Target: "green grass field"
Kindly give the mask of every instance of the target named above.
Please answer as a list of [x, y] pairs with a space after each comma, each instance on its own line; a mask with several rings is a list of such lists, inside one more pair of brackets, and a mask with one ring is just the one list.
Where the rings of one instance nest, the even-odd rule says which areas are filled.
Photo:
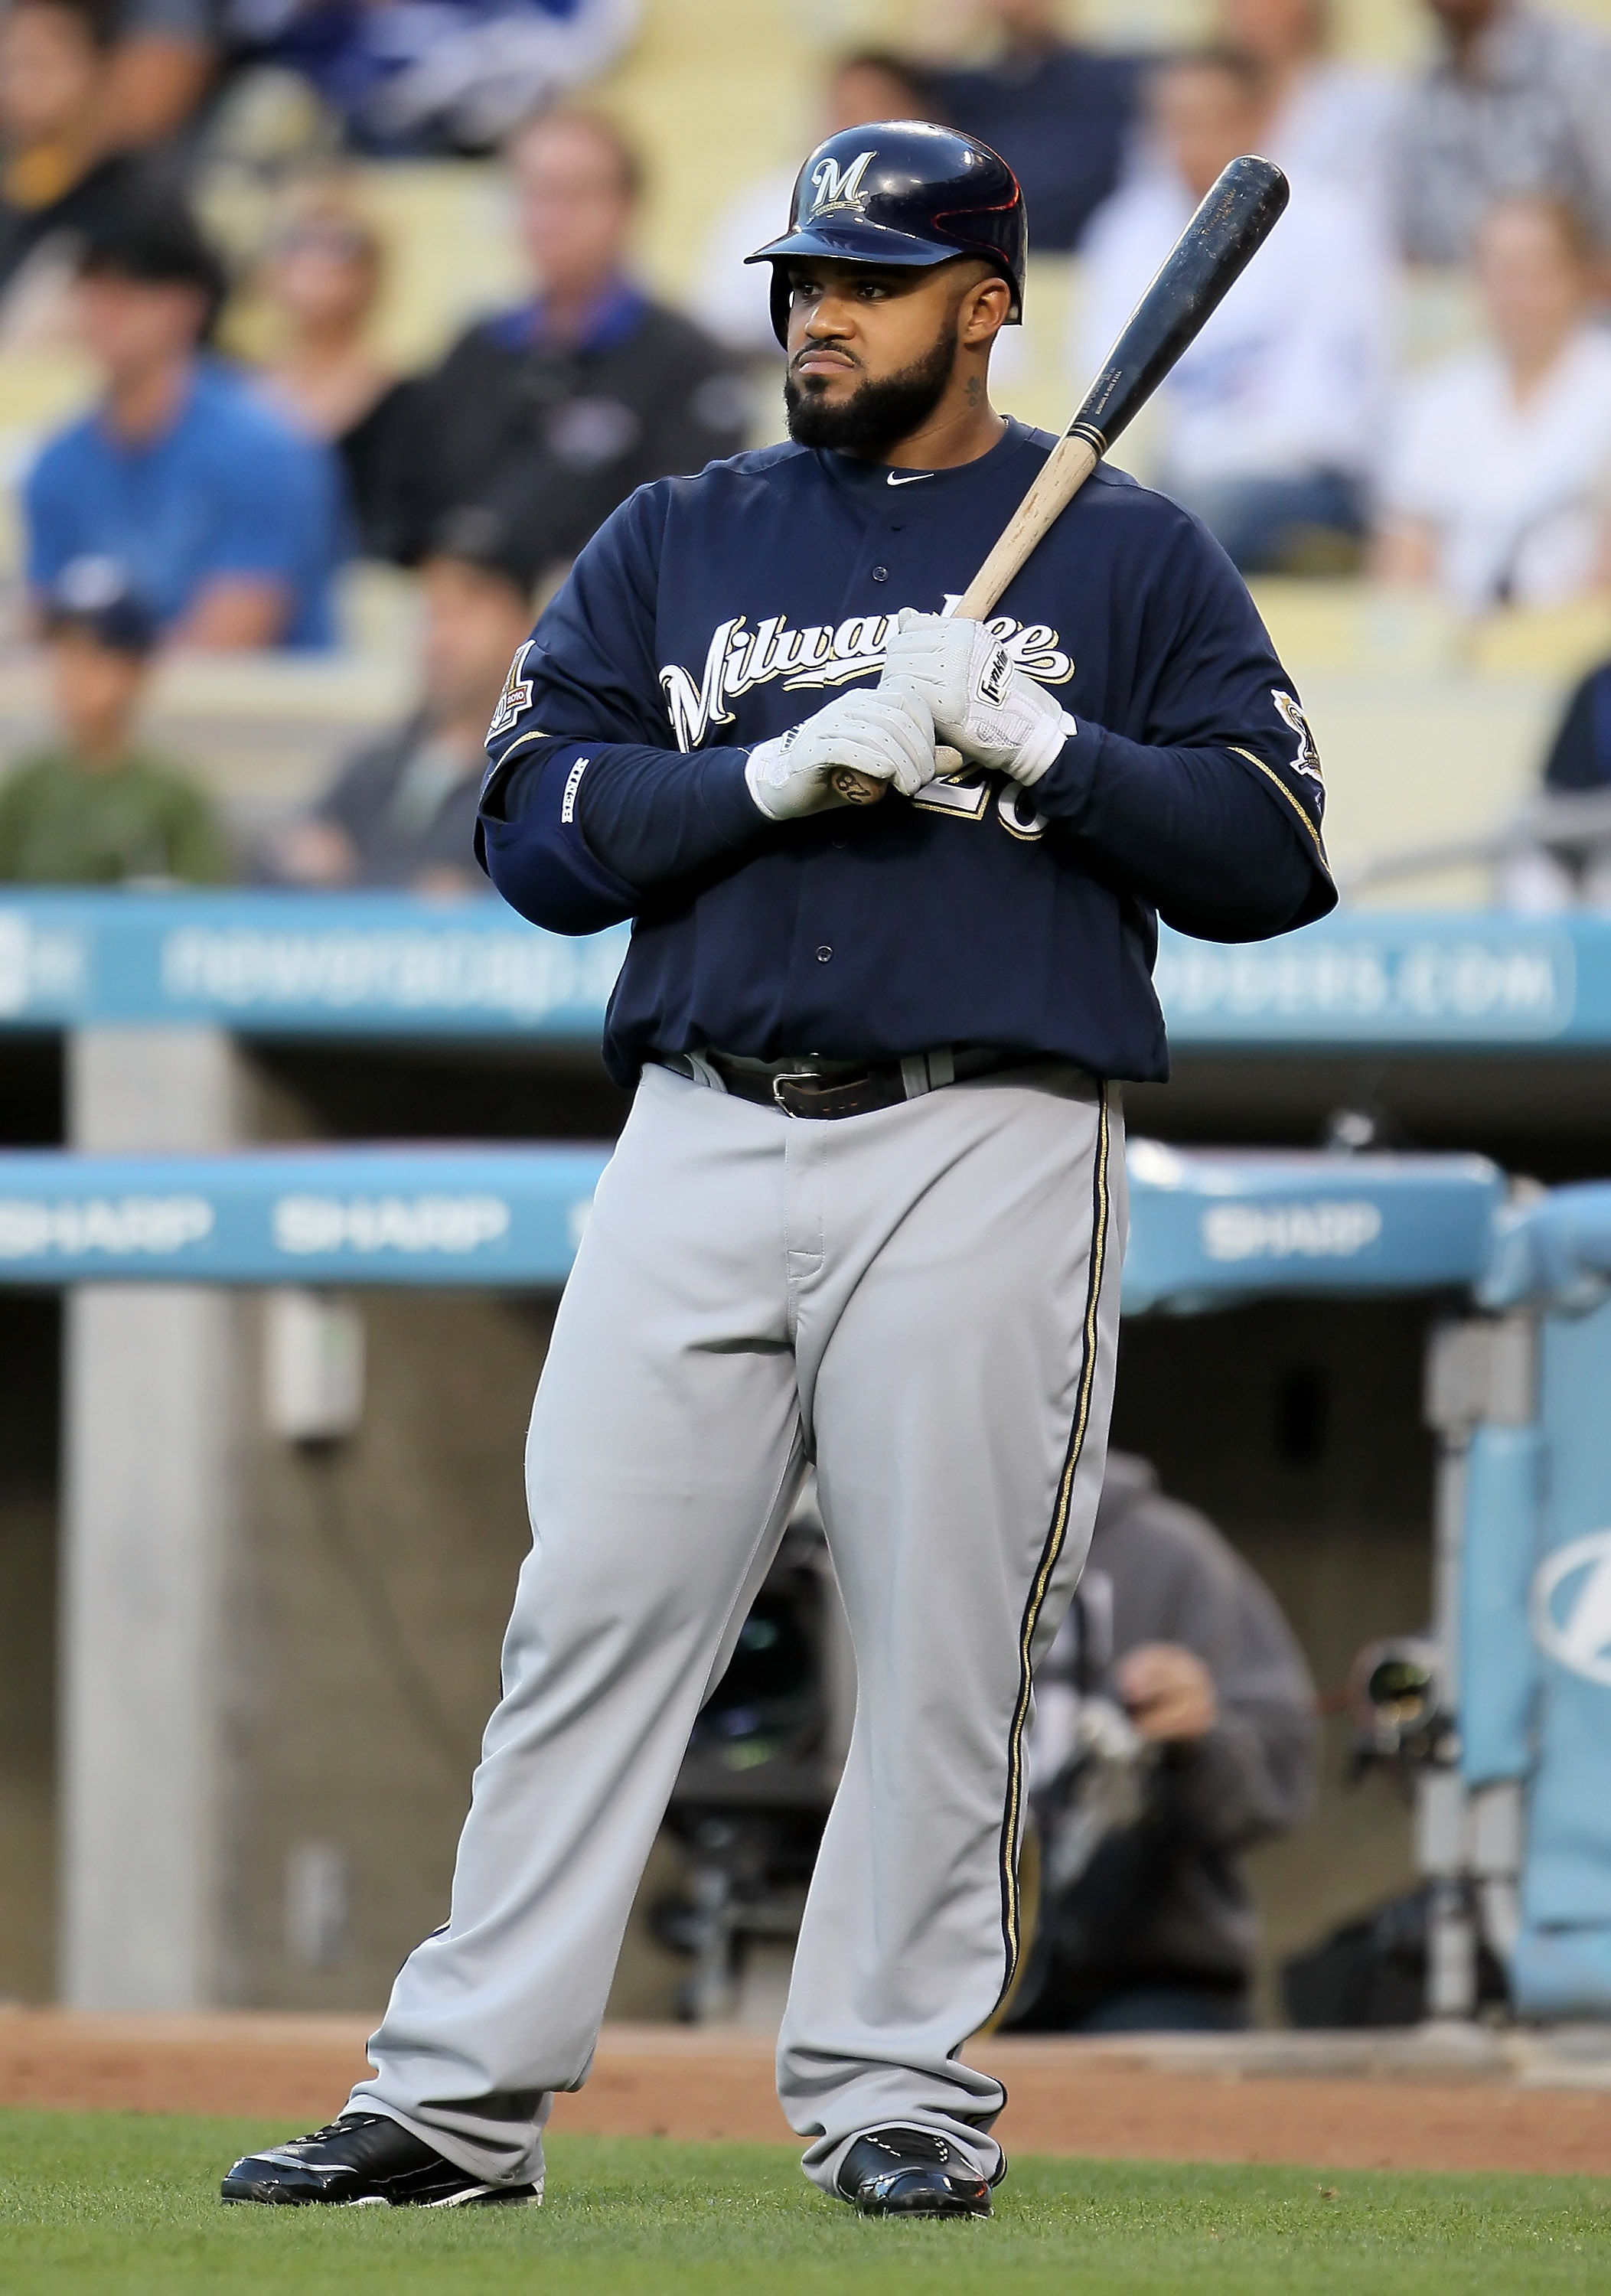
[[914, 2226], [861, 2221], [803, 2185], [790, 2152], [776, 2148], [555, 2138], [545, 2208], [455, 2213], [224, 2210], [215, 2201], [218, 2177], [237, 2152], [286, 2131], [248, 2122], [0, 2111], [0, 2289], [5, 2296], [194, 2296], [194, 2292], [249, 2291], [251, 2296], [750, 2296], [957, 2292], [957, 2296], [1130, 2296], [1188, 2287], [1234, 2296], [1449, 2296], [1473, 2290], [1505, 2296], [1611, 2288], [1611, 2180], [1399, 2175], [1021, 2160], [1015, 2163], [991, 2222]]

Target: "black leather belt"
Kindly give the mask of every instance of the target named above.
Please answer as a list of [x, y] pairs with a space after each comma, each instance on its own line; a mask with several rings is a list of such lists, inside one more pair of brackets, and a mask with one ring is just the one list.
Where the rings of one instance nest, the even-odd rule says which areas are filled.
[[[837, 1063], [820, 1066], [749, 1065], [711, 1050], [701, 1056], [717, 1074], [729, 1094], [794, 1117], [833, 1120], [887, 1109], [951, 1083], [1025, 1065], [1026, 1054], [986, 1047], [964, 1047], [857, 1068]], [[672, 1060], [665, 1063], [693, 1074], [693, 1063]]]

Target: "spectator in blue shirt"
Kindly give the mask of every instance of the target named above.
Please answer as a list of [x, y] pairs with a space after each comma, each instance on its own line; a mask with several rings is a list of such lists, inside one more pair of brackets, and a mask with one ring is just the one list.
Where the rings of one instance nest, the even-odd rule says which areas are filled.
[[222, 295], [218, 264], [184, 209], [146, 206], [89, 235], [79, 259], [78, 291], [83, 340], [105, 378], [101, 405], [46, 445], [27, 481], [28, 574], [36, 597], [48, 592], [69, 562], [86, 557], [112, 562], [152, 608], [166, 642], [213, 650], [328, 646], [333, 637], [328, 586], [337, 554], [341, 499], [328, 451], [295, 435], [249, 387], [201, 352]]

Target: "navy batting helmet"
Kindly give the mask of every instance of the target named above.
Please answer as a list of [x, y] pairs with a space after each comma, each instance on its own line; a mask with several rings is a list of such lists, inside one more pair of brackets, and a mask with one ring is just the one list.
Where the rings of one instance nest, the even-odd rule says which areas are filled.
[[927, 122], [884, 121], [839, 132], [824, 142], [807, 158], [795, 184], [789, 231], [744, 259], [773, 263], [771, 316], [779, 342], [785, 342], [789, 291], [785, 266], [791, 258], [815, 258], [899, 266], [928, 266], [968, 254], [988, 260], [1013, 289], [1008, 323], [1020, 321], [1027, 251], [1027, 220], [1022, 191], [1011, 169], [989, 145], [958, 132]]

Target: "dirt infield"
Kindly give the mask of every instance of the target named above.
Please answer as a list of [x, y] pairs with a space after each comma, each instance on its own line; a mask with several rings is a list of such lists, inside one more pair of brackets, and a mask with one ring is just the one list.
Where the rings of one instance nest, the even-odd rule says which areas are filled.
[[[1484, 2047], [1298, 2046], [1271, 2035], [1237, 2045], [1120, 2044], [1058, 2039], [980, 2041], [968, 2056], [1005, 2080], [1010, 2099], [997, 2131], [1010, 2150], [1097, 2157], [1393, 2169], [1611, 2173], [1611, 2087], [1566, 2060], [1519, 2061]], [[253, 2115], [306, 2128], [330, 2117], [363, 2067], [367, 2020], [242, 2013], [189, 2017], [91, 2016], [49, 2011], [0, 2009], [0, 2104]], [[607, 2027], [587, 2087], [557, 2102], [553, 2125], [563, 2132], [791, 2142], [772, 2089], [772, 2042], [762, 2034], [641, 2026]]]

